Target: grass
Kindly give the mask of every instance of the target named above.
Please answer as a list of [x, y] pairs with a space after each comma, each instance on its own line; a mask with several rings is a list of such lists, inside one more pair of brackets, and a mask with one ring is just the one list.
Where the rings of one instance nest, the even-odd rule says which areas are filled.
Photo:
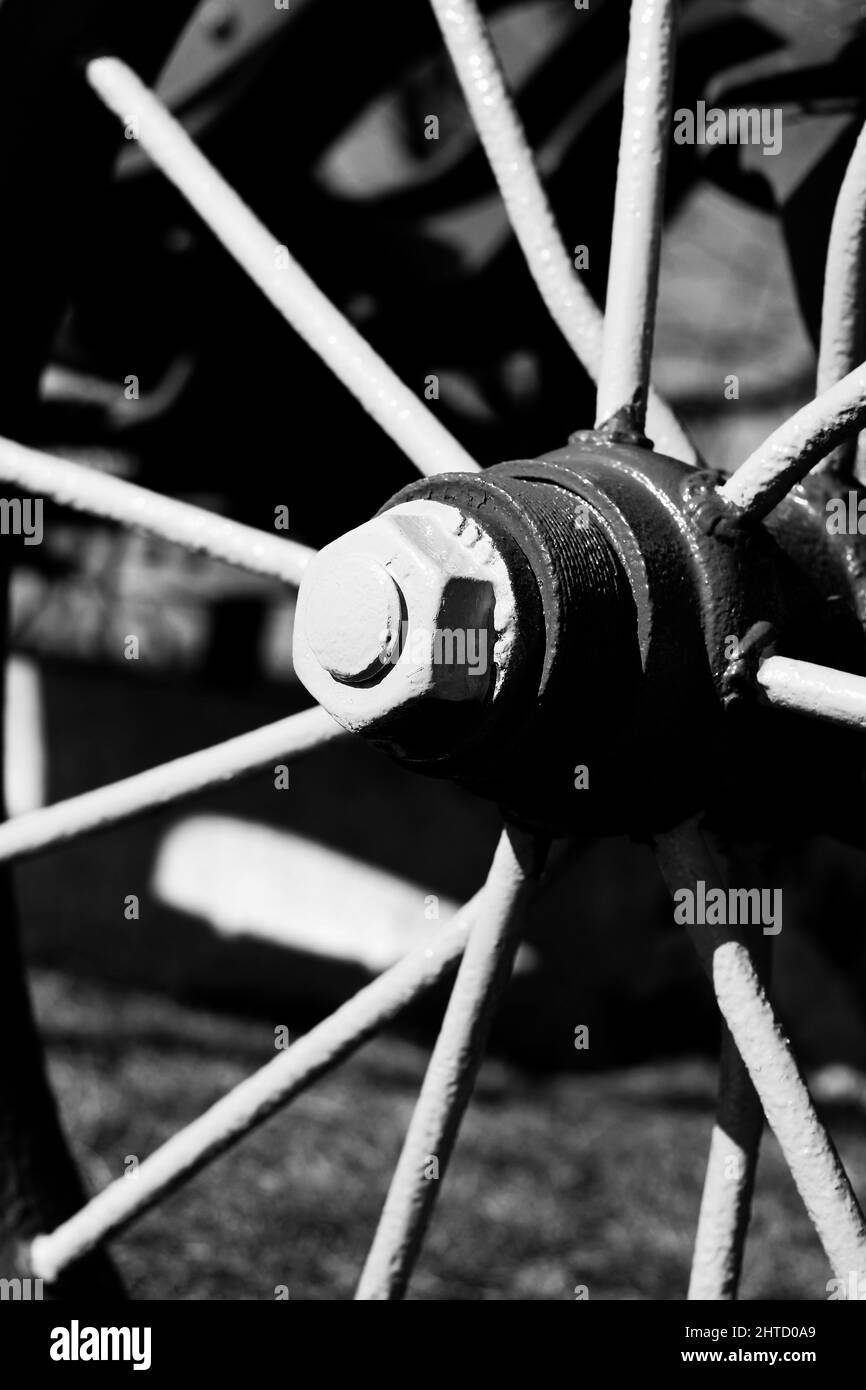
[[[539, 1077], [493, 1058], [485, 1064], [410, 1292], [417, 1299], [571, 1300], [577, 1285], [586, 1284], [590, 1299], [681, 1299], [684, 1293], [713, 1109], [714, 1066], [689, 1059], [596, 1073]], [[277, 1285], [287, 1285], [292, 1299], [351, 1298], [425, 1064], [426, 1050], [407, 1038], [381, 1037], [118, 1238], [114, 1254], [135, 1299], [272, 1300]], [[78, 981], [40, 970], [33, 980], [39, 1019], [48, 1047], [51, 1073], [79, 1161], [94, 1191], [123, 1172], [126, 1156], [146, 1154], [274, 1053], [271, 1024], [191, 1009], [163, 997]], [[822, 1300], [830, 1272], [771, 1135], [764, 1143], [743, 1291], [746, 1298]], [[827, 1116], [855, 1186], [866, 1186], [866, 1127], [862, 1114], [841, 1110]]]

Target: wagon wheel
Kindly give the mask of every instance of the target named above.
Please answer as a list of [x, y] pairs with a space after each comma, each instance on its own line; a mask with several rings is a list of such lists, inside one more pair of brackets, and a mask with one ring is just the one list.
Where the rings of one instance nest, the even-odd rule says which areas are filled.
[[[849, 731], [866, 727], [862, 554], [857, 538], [829, 535], [824, 504], [842, 488], [855, 495], [854, 443], [866, 416], [866, 366], [858, 366], [866, 138], [860, 139], [839, 202], [828, 259], [818, 394], [726, 480], [706, 469], [668, 408], [649, 389], [674, 47], [674, 0], [633, 0], [605, 323], [584, 290], [559, 237], [488, 36], [472, 0], [431, 1], [525, 258], [551, 316], [598, 387], [597, 423], [555, 452], [483, 471], [333, 307], [281, 243], [257, 220], [118, 53], [92, 46], [76, 77], [134, 132], [141, 145], [276, 308], [337, 375], [423, 474], [368, 522], [314, 555], [304, 547], [5, 439], [0, 442], [0, 477], [22, 489], [299, 587], [294, 656], [299, 675], [322, 706], [90, 793], [17, 818], [0, 827], [0, 859], [7, 864], [301, 753], [350, 728], [422, 772], [452, 778], [502, 804], [506, 824], [485, 885], [430, 946], [405, 958], [146, 1158], [134, 1184], [120, 1179], [48, 1229], [28, 1137], [16, 1129], [5, 1164], [26, 1269], [58, 1292], [107, 1240], [304, 1089], [456, 968], [449, 1001], [357, 1292], [363, 1300], [403, 1296], [440, 1186], [427, 1178], [431, 1156], [443, 1175], [480, 1065], [492, 1010], [509, 976], [527, 903], [553, 836], [626, 830], [652, 840], [671, 893], [732, 896], [739, 866], [722, 852], [732, 810], [731, 754], [742, 769], [782, 766], [786, 742], [802, 716]], [[853, 1192], [766, 995], [766, 943], [751, 924], [695, 922], [689, 927], [725, 1020], [719, 1102], [701, 1205], [689, 1297], [735, 1298], [763, 1116], [773, 1128], [837, 1279], [866, 1278], [866, 1228]], [[660, 745], [666, 758], [663, 789], [647, 773]], [[171, 35], [160, 34], [144, 65], [151, 68]], [[847, 671], [804, 659], [832, 653]], [[16, 1028], [28, 1027], [19, 999]]]

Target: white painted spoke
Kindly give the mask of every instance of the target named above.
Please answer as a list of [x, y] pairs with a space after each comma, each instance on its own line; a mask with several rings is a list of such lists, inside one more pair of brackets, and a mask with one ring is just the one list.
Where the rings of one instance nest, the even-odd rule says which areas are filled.
[[736, 1298], [749, 1219], [763, 1115], [758, 1097], [728, 1029], [724, 1025], [720, 1065], [719, 1097], [716, 1120], [713, 1126], [695, 1241], [688, 1293], [689, 1300], [731, 1300]]
[[[599, 309], [578, 276], [555, 222], [534, 158], [476, 0], [430, 0], [525, 261], [552, 318], [592, 380], [597, 380], [602, 360], [603, 319]], [[651, 391], [648, 426], [658, 451], [687, 461], [696, 461], [695, 449], [667, 404]]]
[[762, 663], [757, 674], [757, 680], [766, 697], [773, 705], [854, 729], [866, 731], [866, 678], [849, 673], [781, 656], [772, 656]]
[[125, 1177], [115, 1180], [54, 1232], [36, 1237], [30, 1252], [35, 1275], [53, 1283], [64, 1268], [125, 1227], [338, 1064], [443, 978], [460, 956], [484, 894], [484, 888], [443, 928], [440, 938], [404, 958], [211, 1107], [142, 1162], [133, 1181]]
[[344, 731], [323, 709], [317, 707], [94, 790], [27, 813], [0, 824], [0, 863], [17, 861], [100, 830], [107, 829], [274, 765], [283, 759], [296, 757], [343, 735]]
[[776, 506], [801, 479], [842, 440], [858, 431], [866, 422], [866, 364], [862, 364], [797, 412], [773, 433], [732, 475], [720, 490], [721, 496], [741, 509], [751, 518], [760, 519]]
[[165, 496], [92, 468], [49, 455], [0, 437], [0, 480], [13, 483], [35, 498], [47, 498], [70, 509], [122, 524], [258, 575], [263, 575], [294, 585], [299, 584], [307, 564], [315, 552], [304, 545], [220, 516], [203, 508]]
[[423, 474], [451, 471], [475, 471], [479, 466], [319, 289], [282, 243], [271, 234], [215, 169], [151, 90], [117, 58], [106, 57], [93, 60], [87, 66], [87, 80], [111, 111], [125, 124], [134, 123], [142, 149], [174, 184], [270, 302], [345, 385]]
[[[737, 1295], [750, 1214], [764, 1116], [759, 1097], [727, 1026], [723, 1022], [720, 1055], [719, 1086], [716, 1114], [712, 1131], [693, 1254], [688, 1293], [688, 1300], [734, 1300]], [[746, 866], [740, 861], [733, 862], [716, 840], [701, 872], [730, 888]], [[768, 939], [762, 937], [756, 952], [768, 976], [770, 956]]]
[[[861, 132], [847, 168], [834, 211], [825, 270], [820, 343], [816, 389], [818, 394], [828, 389], [857, 367], [864, 357], [863, 305], [866, 294], [866, 126]], [[832, 451], [819, 467], [823, 470], [851, 476], [857, 452], [857, 438], [850, 437]]]
[[623, 424], [642, 432], [645, 424], [656, 307], [667, 154], [670, 139], [674, 57], [674, 0], [632, 0], [608, 285], [605, 309], [604, 343], [596, 412], [598, 427], [621, 415]]
[[474, 923], [392, 1181], [356, 1295], [359, 1300], [384, 1300], [402, 1297], [409, 1280], [480, 1066], [493, 1008], [510, 974], [527, 896], [534, 881], [517, 855], [509, 832], [503, 832], [483, 893], [483, 907]]
[[[848, 1280], [853, 1274], [866, 1279], [866, 1225], [849, 1181], [824, 1126], [819, 1119], [784, 1032], [764, 991], [746, 935], [750, 928], [741, 924], [714, 925], [697, 923], [687, 928], [714, 986], [719, 1007], [758, 1094], [768, 1122], [776, 1136], [796, 1184], [836, 1276]], [[656, 849], [663, 876], [672, 894], [702, 879], [710, 885], [721, 880], [696, 823], [690, 822], [657, 837]]]

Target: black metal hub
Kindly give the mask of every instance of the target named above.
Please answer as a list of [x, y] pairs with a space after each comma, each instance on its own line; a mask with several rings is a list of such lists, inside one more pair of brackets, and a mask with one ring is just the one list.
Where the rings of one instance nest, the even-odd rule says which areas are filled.
[[[380, 510], [420, 497], [447, 503], [476, 518], [494, 538], [507, 563], [531, 636], [506, 698], [480, 720], [471, 737], [434, 759], [425, 754], [422, 728], [415, 748], [404, 726], [398, 753], [386, 736], [368, 735], [408, 766], [432, 776], [447, 777], [499, 803], [512, 821], [561, 833], [648, 835], [727, 798], [741, 796], [744, 758], [783, 786], [790, 718], [763, 710], [751, 692], [756, 661], [776, 647], [805, 659], [824, 661], [832, 645], [832, 664], [866, 672], [866, 648], [846, 567], [830, 545], [820, 508], [795, 493], [769, 526], [744, 527], [713, 505], [715, 478], [670, 458], [587, 431], [574, 434], [567, 447], [535, 459], [504, 463], [479, 474], [446, 474], [409, 484]], [[815, 729], [806, 744], [836, 739], [838, 732]]]

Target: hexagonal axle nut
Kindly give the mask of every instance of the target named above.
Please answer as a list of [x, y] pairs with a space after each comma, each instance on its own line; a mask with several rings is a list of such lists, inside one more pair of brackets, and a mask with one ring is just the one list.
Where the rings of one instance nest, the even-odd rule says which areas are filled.
[[401, 746], [416, 720], [419, 742], [425, 742], [424, 721], [444, 711], [449, 730], [459, 732], [465, 709], [467, 729], [478, 721], [480, 708], [497, 697], [515, 642], [517, 613], [507, 565], [487, 532], [458, 508], [428, 499], [399, 504], [323, 548], [309, 565], [299, 591], [292, 652], [296, 673], [309, 692], [346, 728], [384, 737], [399, 728]]

